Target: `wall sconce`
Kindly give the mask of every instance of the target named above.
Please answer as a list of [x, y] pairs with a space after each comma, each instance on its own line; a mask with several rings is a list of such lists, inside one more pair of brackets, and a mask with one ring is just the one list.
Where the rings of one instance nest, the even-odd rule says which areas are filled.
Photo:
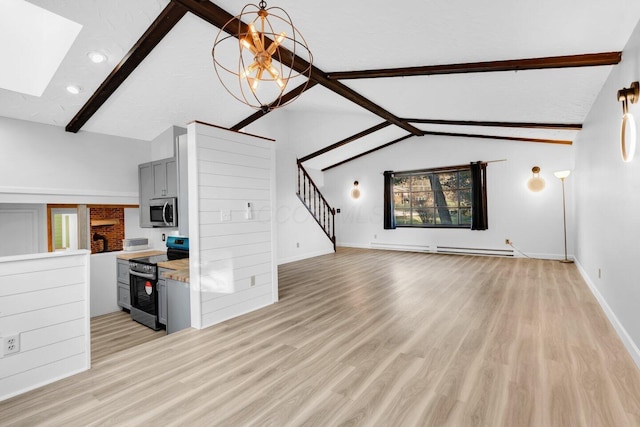
[[622, 102], [623, 110], [623, 114], [620, 133], [621, 153], [624, 162], [630, 162], [634, 156], [636, 148], [636, 127], [634, 117], [629, 113], [628, 108], [629, 102], [634, 104], [638, 102], [640, 90], [640, 83], [637, 81], [631, 83], [630, 88], [623, 88], [617, 92], [617, 97], [618, 101]]
[[356, 179], [353, 184], [353, 187], [350, 194], [353, 199], [357, 199], [360, 197], [361, 193], [359, 187], [359, 183]]
[[538, 192], [542, 191], [545, 187], [545, 180], [539, 176], [540, 171], [540, 167], [534, 166], [531, 171], [533, 176], [528, 180], [527, 185], [528, 189], [533, 192]]

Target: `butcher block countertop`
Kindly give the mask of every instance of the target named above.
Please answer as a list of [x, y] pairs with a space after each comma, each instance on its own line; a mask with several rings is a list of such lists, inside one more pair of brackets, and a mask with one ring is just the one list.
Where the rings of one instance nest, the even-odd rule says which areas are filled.
[[185, 269], [168, 271], [169, 272], [162, 273], [165, 278], [180, 282], [189, 283], [190, 273], [188, 268]]
[[189, 267], [189, 259], [187, 258], [183, 258], [185, 259], [172, 260], [161, 262], [157, 264], [159, 268], [164, 268], [173, 270], [177, 270], [188, 269]]
[[[157, 263], [158, 267], [171, 270], [163, 274], [164, 277], [170, 279], [182, 282], [189, 283], [189, 261], [188, 257], [183, 259], [173, 260]], [[141, 251], [128, 253], [124, 253], [117, 255], [117, 258], [123, 260], [129, 260], [137, 258], [152, 256], [165, 254], [165, 251], [155, 250], [151, 250], [149, 251]]]
[[136, 258], [147, 257], [152, 256], [161, 255], [166, 253], [166, 251], [156, 250], [150, 250], [148, 251], [140, 251], [136, 252], [122, 253], [117, 255], [117, 259], [126, 260], [130, 260]]

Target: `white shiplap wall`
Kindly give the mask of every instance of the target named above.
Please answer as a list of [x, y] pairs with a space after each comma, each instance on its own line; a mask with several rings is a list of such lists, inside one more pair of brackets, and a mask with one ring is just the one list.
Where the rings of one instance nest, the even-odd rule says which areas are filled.
[[[277, 269], [275, 249], [275, 222], [272, 210], [275, 198], [275, 168], [274, 141], [246, 134], [231, 131], [200, 123], [193, 123], [188, 126], [190, 267], [192, 327], [203, 328], [254, 310], [277, 301]], [[246, 217], [247, 203], [251, 204], [251, 220]], [[222, 219], [223, 212], [229, 212], [229, 217]]]
[[20, 352], [3, 356], [0, 349], [0, 401], [26, 391], [88, 369], [90, 364], [89, 287], [89, 251], [83, 251], [47, 253], [0, 258], [0, 337], [20, 334]]

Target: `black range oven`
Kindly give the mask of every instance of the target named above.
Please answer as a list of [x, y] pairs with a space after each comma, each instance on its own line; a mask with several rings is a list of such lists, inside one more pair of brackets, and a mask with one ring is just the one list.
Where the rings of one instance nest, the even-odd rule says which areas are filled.
[[132, 319], [155, 330], [159, 330], [163, 327], [158, 320], [158, 263], [177, 259], [188, 258], [189, 254], [188, 250], [169, 247], [166, 254], [131, 259], [129, 263], [131, 307], [130, 312]]

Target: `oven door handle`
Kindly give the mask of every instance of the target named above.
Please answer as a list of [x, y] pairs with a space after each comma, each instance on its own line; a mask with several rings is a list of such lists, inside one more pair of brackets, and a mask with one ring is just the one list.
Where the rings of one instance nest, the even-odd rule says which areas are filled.
[[169, 204], [169, 202], [165, 202], [162, 209], [162, 217], [164, 222], [166, 226], [170, 225], [166, 218], [166, 209]]
[[131, 275], [144, 278], [151, 280], [155, 280], [156, 279], [156, 275], [152, 273], [143, 273], [131, 270], [130, 268], [129, 271], [130, 275]]

